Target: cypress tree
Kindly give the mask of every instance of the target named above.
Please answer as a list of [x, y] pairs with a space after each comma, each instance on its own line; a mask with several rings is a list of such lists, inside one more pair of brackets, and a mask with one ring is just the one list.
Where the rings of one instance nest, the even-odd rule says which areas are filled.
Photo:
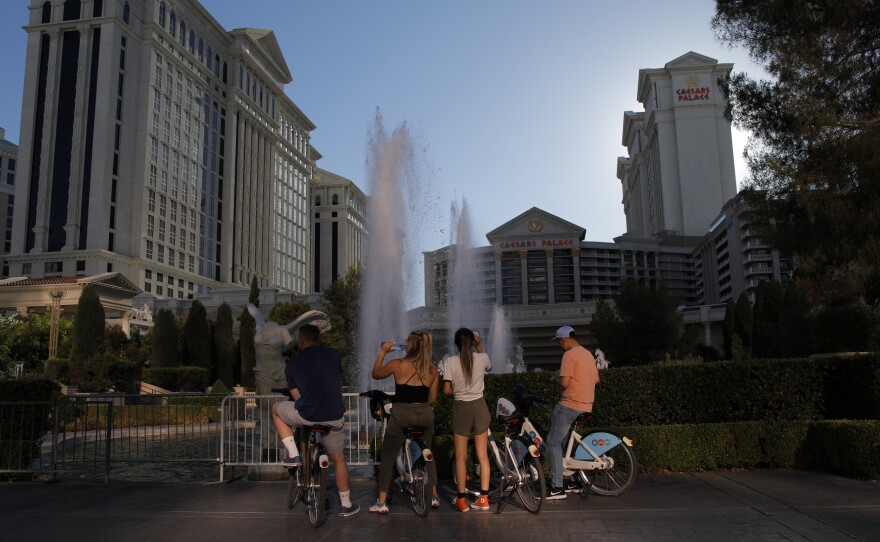
[[232, 334], [233, 322], [231, 309], [228, 304], [224, 303], [218, 308], [217, 315], [217, 319], [214, 329], [214, 347], [217, 358], [217, 367], [218, 377], [230, 390], [235, 384], [234, 372], [235, 354], [234, 350], [235, 346]]
[[736, 304], [732, 301], [727, 301], [725, 309], [725, 316], [722, 329], [724, 345], [724, 355], [725, 359], [729, 360], [733, 359], [733, 345], [736, 334], [735, 325], [735, 310]]
[[175, 318], [171, 311], [167, 309], [162, 309], [157, 312], [152, 331], [152, 340], [151, 367], [156, 368], [174, 367], [178, 366], [178, 345], [177, 329]]
[[71, 366], [71, 375], [74, 380], [81, 380], [85, 375], [85, 362], [89, 359], [103, 350], [104, 346], [105, 322], [105, 314], [98, 295], [93, 285], [89, 284], [83, 288], [74, 318], [72, 333], [72, 346], [70, 362]]
[[[255, 376], [254, 372], [255, 360], [255, 348], [254, 344], [255, 328], [255, 320], [245, 308], [240, 318], [239, 339], [241, 363], [241, 384], [246, 387], [255, 387]], [[259, 308], [259, 286], [256, 277], [252, 278], [249, 302]]]
[[207, 312], [203, 304], [198, 301], [194, 301], [188, 314], [184, 330], [185, 348], [186, 353], [184, 359], [186, 365], [208, 368], [210, 367], [210, 338], [207, 317]]

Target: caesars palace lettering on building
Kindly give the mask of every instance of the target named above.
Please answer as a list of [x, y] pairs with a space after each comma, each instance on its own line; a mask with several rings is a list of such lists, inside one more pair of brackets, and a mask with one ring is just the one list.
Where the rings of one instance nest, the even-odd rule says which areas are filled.
[[710, 89], [707, 87], [702, 87], [698, 88], [690, 88], [684, 89], [680, 88], [675, 91], [678, 96], [678, 101], [686, 101], [709, 100]]
[[544, 240], [532, 240], [510, 241], [506, 241], [499, 244], [500, 249], [513, 249], [531, 248], [564, 247], [569, 247], [576, 246], [575, 240], [571, 239], [546, 239]]

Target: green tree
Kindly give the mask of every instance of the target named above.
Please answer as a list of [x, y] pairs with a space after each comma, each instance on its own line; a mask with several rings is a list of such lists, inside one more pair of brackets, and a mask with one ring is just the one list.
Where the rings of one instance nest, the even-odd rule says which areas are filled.
[[102, 352], [104, 347], [105, 321], [105, 314], [98, 295], [93, 285], [88, 284], [82, 289], [73, 323], [72, 349], [70, 360], [70, 374], [73, 381], [85, 379], [85, 362], [95, 355]]
[[301, 301], [293, 303], [280, 303], [275, 305], [271, 310], [266, 320], [271, 322], [275, 322], [281, 325], [288, 324], [306, 312], [310, 310], [309, 304]]
[[233, 319], [231, 309], [228, 304], [224, 303], [218, 308], [216, 323], [214, 327], [214, 349], [216, 353], [218, 378], [230, 389], [235, 385], [234, 371], [235, 355], [235, 344], [233, 338]]
[[785, 292], [780, 283], [776, 280], [760, 281], [755, 292], [754, 319], [752, 347], [753, 352], [756, 357], [778, 357], [780, 353], [777, 337], [779, 324], [784, 306]]
[[733, 347], [736, 335], [735, 320], [735, 303], [731, 300], [726, 303], [725, 310], [725, 316], [722, 327], [724, 346], [724, 355], [725, 359], [729, 360], [733, 359]]
[[[764, 67], [771, 80], [756, 80], [738, 72], [723, 83], [730, 100], [730, 117], [734, 124], [753, 134], [746, 153], [750, 174], [748, 194], [754, 216], [751, 224], [762, 225], [760, 234], [785, 255], [797, 257], [798, 272], [791, 286], [798, 286], [798, 304], [805, 304], [806, 315], [829, 322], [848, 309], [869, 317], [863, 323], [871, 321], [876, 310], [863, 302], [877, 296], [875, 283], [880, 259], [880, 67], [880, 3], [868, 0], [718, 0], [712, 24], [720, 41], [746, 47], [752, 59]], [[840, 347], [862, 342], [865, 338], [848, 336]]]
[[[613, 353], [613, 357], [609, 356], [618, 366], [644, 364], [663, 359], [667, 355], [677, 354], [683, 334], [683, 326], [681, 316], [677, 310], [678, 302], [667, 294], [662, 284], [656, 288], [649, 288], [630, 278], [615, 297], [615, 311], [620, 323], [619, 332], [614, 344], [605, 344], [604, 351]], [[600, 315], [600, 328], [604, 324]]]
[[[48, 350], [51, 314], [47, 313], [41, 314], [30, 314], [26, 317], [17, 314], [9, 317], [0, 316], [0, 370], [10, 369], [10, 363], [19, 362], [23, 363], [25, 372], [30, 373], [41, 372], [48, 357]], [[59, 320], [59, 339], [58, 358], [69, 358], [71, 345], [72, 319], [62, 316]]]
[[355, 267], [351, 267], [346, 274], [333, 282], [324, 290], [324, 311], [330, 318], [332, 329], [322, 334], [322, 341], [325, 345], [338, 350], [342, 354], [343, 362], [343, 384], [351, 386], [357, 386], [359, 373], [357, 359], [357, 337], [362, 275], [359, 269]]
[[187, 317], [184, 329], [185, 349], [185, 354], [182, 359], [185, 360], [186, 365], [206, 368], [210, 368], [210, 335], [207, 317], [207, 312], [203, 304], [196, 300], [192, 304]]
[[622, 346], [624, 342], [622, 336], [623, 330], [623, 326], [614, 309], [611, 304], [602, 299], [598, 299], [595, 312], [592, 317], [590, 328], [592, 333], [595, 338], [597, 346], [602, 349], [609, 360], [616, 360], [618, 354], [622, 354]]
[[161, 368], [176, 367], [179, 365], [178, 350], [178, 329], [174, 314], [169, 309], [160, 309], [156, 315], [151, 333], [151, 344], [152, 348], [151, 357], [151, 368]]
[[750, 358], [754, 321], [752, 304], [747, 293], [743, 291], [738, 297], [734, 309], [735, 318], [734, 323], [735, 331], [741, 342], [744, 351], [743, 353], [745, 358]]
[[[246, 387], [251, 388], [255, 387], [255, 376], [254, 372], [255, 360], [255, 352], [254, 339], [256, 330], [254, 319], [245, 308], [240, 316], [239, 339], [239, 347], [241, 363], [241, 384]], [[259, 285], [255, 276], [252, 280], [250, 289], [249, 302], [259, 308]]]

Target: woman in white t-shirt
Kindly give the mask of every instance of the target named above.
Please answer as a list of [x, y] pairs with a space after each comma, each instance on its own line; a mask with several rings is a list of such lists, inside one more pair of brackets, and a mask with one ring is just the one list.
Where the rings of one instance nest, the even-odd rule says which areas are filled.
[[[454, 341], [460, 355], [448, 357], [444, 367], [444, 394], [449, 395], [454, 394], [452, 424], [456, 461], [457, 497], [452, 505], [458, 510], [464, 512], [471, 508], [478, 510], [489, 510], [488, 492], [490, 480], [490, 468], [488, 454], [488, 430], [491, 419], [483, 393], [485, 372], [491, 371], [491, 362], [481, 345], [479, 335], [466, 328], [461, 328], [454, 334]], [[476, 453], [480, 466], [480, 476], [481, 492], [476, 501], [469, 505], [466, 496], [465, 477], [468, 440], [473, 435]]]

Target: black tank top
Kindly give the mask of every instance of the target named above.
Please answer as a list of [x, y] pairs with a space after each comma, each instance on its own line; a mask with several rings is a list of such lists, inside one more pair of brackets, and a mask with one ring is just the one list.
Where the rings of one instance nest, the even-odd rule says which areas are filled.
[[[419, 375], [416, 370], [406, 382], [402, 384], [395, 382], [395, 387], [396, 393], [393, 402], [398, 403], [428, 403], [430, 388], [423, 384], [419, 385], [410, 385], [409, 382], [413, 376]], [[422, 381], [420, 375], [418, 380]]]

